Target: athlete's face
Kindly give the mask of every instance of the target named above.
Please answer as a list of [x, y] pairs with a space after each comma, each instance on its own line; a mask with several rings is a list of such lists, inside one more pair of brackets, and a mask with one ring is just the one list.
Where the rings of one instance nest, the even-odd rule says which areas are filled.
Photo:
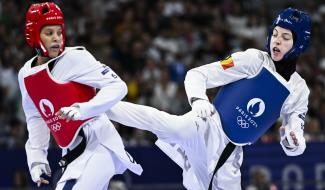
[[271, 56], [273, 61], [280, 61], [283, 57], [293, 46], [293, 35], [291, 31], [287, 29], [277, 26], [273, 29], [273, 33], [271, 38], [270, 45]]
[[41, 30], [40, 37], [43, 44], [47, 50], [50, 58], [53, 58], [58, 56], [60, 51], [60, 46], [63, 39], [62, 30], [61, 26], [59, 25], [47, 25], [49, 26], [44, 26]]

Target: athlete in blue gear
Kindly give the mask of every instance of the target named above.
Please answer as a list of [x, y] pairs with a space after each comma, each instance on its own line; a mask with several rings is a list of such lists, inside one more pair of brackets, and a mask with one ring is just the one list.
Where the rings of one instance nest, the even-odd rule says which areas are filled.
[[[255, 117], [268, 117], [267, 112], [270, 108], [270, 104], [265, 103], [265, 107], [261, 107], [262, 103], [258, 98], [247, 101], [243, 99], [242, 94], [250, 92], [253, 97], [260, 90], [265, 88], [269, 81], [261, 80], [256, 80], [256, 87], [248, 91], [243, 88], [242, 92], [235, 94], [230, 94], [220, 101], [242, 101], [247, 107], [240, 108], [237, 114], [222, 114], [223, 110], [211, 104], [206, 94], [206, 89], [223, 86], [238, 85], [239, 81], [245, 80], [249, 81], [267, 70], [281, 76], [279, 80], [289, 93], [281, 104], [278, 112], [283, 119], [281, 130], [281, 139], [280, 143], [285, 153], [289, 156], [297, 156], [304, 152], [306, 145], [303, 134], [304, 118], [307, 111], [309, 91], [305, 81], [296, 71], [296, 63], [301, 53], [305, 51], [309, 44], [311, 33], [311, 23], [310, 18], [306, 13], [289, 7], [280, 13], [273, 23], [267, 41], [267, 52], [251, 49], [241, 52], [234, 53], [226, 59], [201, 66], [190, 70], [187, 74], [185, 81], [185, 89], [193, 110], [181, 116], [172, 115], [147, 106], [143, 106], [125, 102], [119, 102], [107, 112], [109, 118], [122, 124], [150, 131], [157, 135], [159, 139], [156, 143], [165, 153], [183, 169], [183, 183], [186, 188], [191, 190], [224, 189], [241, 189], [241, 177], [240, 168], [243, 158], [242, 145], [250, 143], [238, 143], [237, 139], [230, 137], [228, 128], [224, 125], [224, 120], [231, 118], [238, 122], [238, 136], [245, 129], [252, 129]], [[250, 106], [255, 104], [259, 102], [258, 111], [250, 110]], [[277, 99], [279, 91], [273, 91], [272, 98]], [[271, 127], [263, 125], [256, 129]]]

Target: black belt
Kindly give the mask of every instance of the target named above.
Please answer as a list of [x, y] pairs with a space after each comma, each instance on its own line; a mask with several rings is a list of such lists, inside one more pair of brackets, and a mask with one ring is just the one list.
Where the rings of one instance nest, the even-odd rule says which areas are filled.
[[86, 147], [86, 140], [85, 135], [83, 131], [83, 129], [81, 129], [78, 135], [82, 137], [82, 139], [80, 143], [73, 149], [71, 151], [67, 151], [69, 152], [61, 158], [59, 162], [59, 166], [65, 170], [65, 169], [68, 165], [69, 164], [81, 155], [84, 151]]
[[230, 142], [226, 145], [226, 147], [225, 148], [221, 154], [221, 155], [214, 170], [212, 177], [210, 181], [209, 187], [208, 190], [212, 190], [212, 184], [214, 176], [219, 169], [220, 169], [222, 165], [223, 166], [226, 161], [230, 156], [236, 147], [236, 145]]

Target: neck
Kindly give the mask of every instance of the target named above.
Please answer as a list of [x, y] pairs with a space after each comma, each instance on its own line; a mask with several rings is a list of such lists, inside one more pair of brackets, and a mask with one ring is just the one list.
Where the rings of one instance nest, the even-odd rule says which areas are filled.
[[36, 62], [37, 65], [41, 65], [47, 62], [50, 58], [48, 57], [38, 56], [37, 59], [37, 64]]
[[279, 61], [274, 61], [274, 63], [276, 67], [276, 71], [284, 78], [285, 78], [288, 82], [291, 76], [296, 70], [296, 65], [298, 58], [296, 57], [292, 58], [291, 58]]

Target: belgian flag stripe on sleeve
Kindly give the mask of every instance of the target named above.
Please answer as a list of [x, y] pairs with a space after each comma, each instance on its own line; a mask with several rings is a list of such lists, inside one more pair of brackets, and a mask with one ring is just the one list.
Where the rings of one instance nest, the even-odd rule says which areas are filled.
[[222, 68], [225, 70], [234, 66], [234, 64], [233, 60], [231, 56], [230, 56], [225, 59], [220, 61]]

